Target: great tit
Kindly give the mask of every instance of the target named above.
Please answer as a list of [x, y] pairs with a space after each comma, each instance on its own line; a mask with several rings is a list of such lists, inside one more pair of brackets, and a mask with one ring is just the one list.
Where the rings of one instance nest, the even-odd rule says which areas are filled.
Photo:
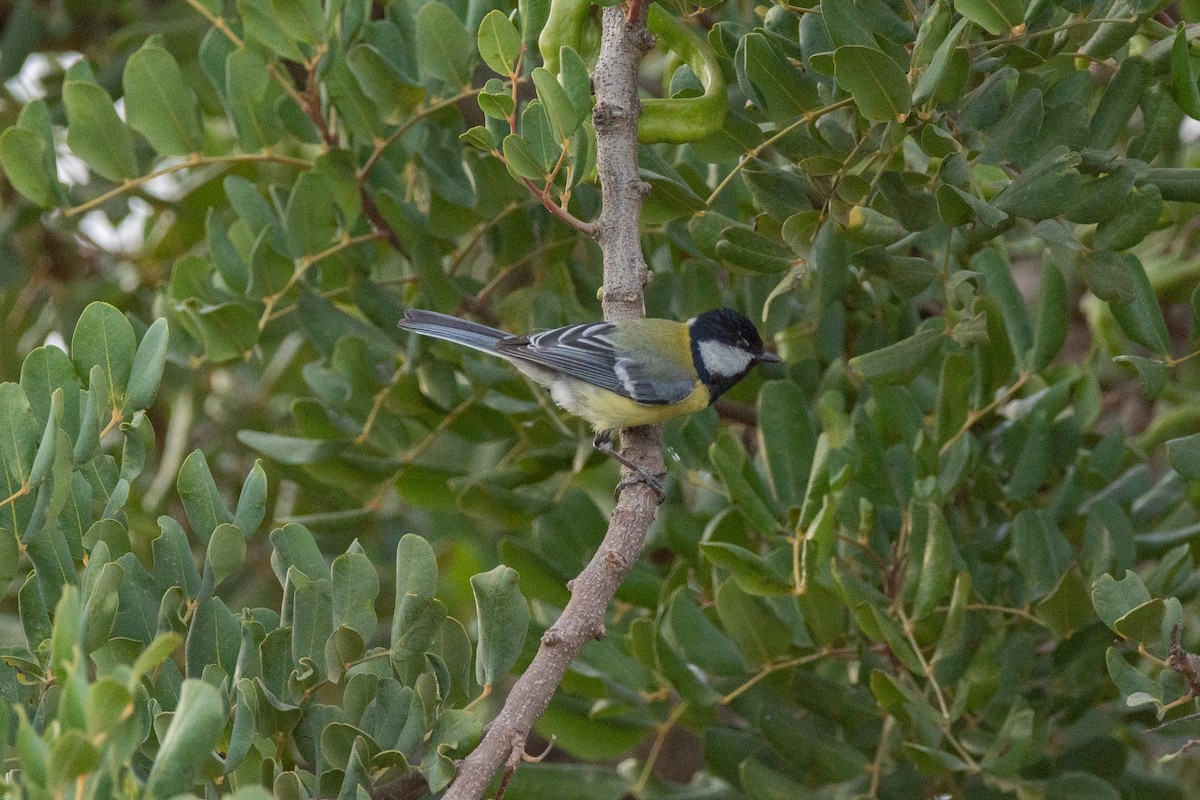
[[755, 326], [742, 314], [726, 307], [703, 312], [685, 323], [660, 319], [638, 319], [615, 322], [582, 323], [526, 335], [514, 335], [473, 322], [430, 311], [409, 309], [399, 324], [403, 329], [456, 343], [506, 359], [534, 381], [548, 389], [552, 399], [565, 410], [589, 422], [597, 433], [593, 445], [634, 471], [662, 495], [658, 482], [611, 449], [611, 436], [616, 429], [659, 423], [702, 410], [745, 377], [755, 365], [782, 360], [766, 350]]

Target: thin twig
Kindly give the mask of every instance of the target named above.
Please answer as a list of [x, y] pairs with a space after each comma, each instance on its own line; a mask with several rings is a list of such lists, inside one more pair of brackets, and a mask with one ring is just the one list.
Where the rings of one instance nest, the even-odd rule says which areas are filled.
[[671, 712], [666, 720], [657, 727], [656, 735], [638, 780], [629, 791], [635, 796], [640, 796], [648, 784], [653, 774], [654, 767], [660, 755], [667, 736], [688, 709], [688, 702], [681, 702]]
[[997, 408], [1005, 403], [1021, 389], [1030, 377], [1030, 373], [1022, 372], [1014, 383], [989, 403], [978, 410], [972, 411], [957, 432], [948, 439], [939, 450], [939, 457], [944, 456], [955, 443], [964, 435], [981, 419], [991, 413]]
[[126, 180], [120, 185], [80, 205], [62, 210], [63, 215], [68, 218], [76, 216], [100, 205], [115, 197], [130, 191], [156, 178], [183, 170], [212, 165], [248, 162], [267, 162], [284, 164], [306, 170], [312, 168], [312, 163], [302, 159], [278, 155], [266, 151], [257, 153], [222, 156], [202, 156], [196, 153], [184, 161], [169, 165], [146, 175]]
[[374, 149], [358, 173], [360, 181], [368, 176], [386, 149], [410, 130], [419, 122], [427, 116], [448, 106], [479, 94], [481, 88], [469, 88], [453, 96], [436, 101], [414, 113], [406, 122], [394, 131], [387, 137], [377, 142]]

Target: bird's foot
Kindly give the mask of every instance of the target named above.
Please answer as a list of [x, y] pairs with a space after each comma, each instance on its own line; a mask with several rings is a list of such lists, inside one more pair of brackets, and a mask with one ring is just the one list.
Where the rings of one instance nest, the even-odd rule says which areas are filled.
[[665, 499], [665, 491], [660, 479], [665, 478], [666, 473], [660, 473], [656, 476], [635, 468], [635, 472], [622, 478], [615, 487], [614, 499], [619, 501], [622, 492], [625, 488], [639, 483], [643, 483], [650, 487], [657, 495], [657, 504], [661, 505]]
[[657, 502], [661, 505], [665, 499], [665, 493], [661, 480], [666, 477], [664, 472], [654, 476], [623, 456], [612, 447], [611, 436], [611, 431], [604, 431], [596, 435], [593, 444], [596, 449], [617, 461], [633, 473], [622, 478], [617, 485], [615, 491], [615, 498], [619, 500], [622, 490], [627, 487], [639, 483], [644, 483], [656, 492], [658, 498]]

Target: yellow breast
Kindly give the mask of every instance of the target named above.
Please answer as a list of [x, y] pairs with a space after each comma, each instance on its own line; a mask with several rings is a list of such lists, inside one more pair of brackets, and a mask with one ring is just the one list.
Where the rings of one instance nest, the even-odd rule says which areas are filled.
[[709, 403], [709, 392], [698, 380], [692, 392], [681, 402], [668, 405], [645, 405], [580, 380], [570, 379], [559, 379], [549, 387], [552, 398], [560, 407], [590, 423], [597, 432], [641, 425], [657, 424], [704, 409]]

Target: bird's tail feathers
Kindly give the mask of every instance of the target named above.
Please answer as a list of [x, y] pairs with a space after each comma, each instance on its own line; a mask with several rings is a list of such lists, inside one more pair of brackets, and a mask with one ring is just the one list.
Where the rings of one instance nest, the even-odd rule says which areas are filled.
[[401, 328], [431, 337], [453, 342], [496, 355], [496, 343], [502, 339], [508, 338], [510, 334], [487, 326], [440, 313], [417, 309], [406, 309], [404, 319], [398, 324]]

